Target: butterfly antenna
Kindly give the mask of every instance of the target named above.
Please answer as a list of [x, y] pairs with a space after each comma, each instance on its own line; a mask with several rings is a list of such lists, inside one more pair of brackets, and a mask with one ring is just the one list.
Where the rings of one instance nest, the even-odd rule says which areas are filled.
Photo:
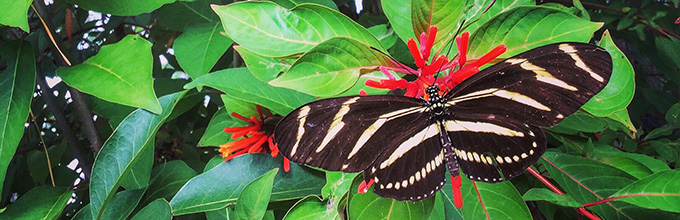
[[[466, 22], [466, 20], [464, 19], [461, 24], [458, 28], [453, 36], [454, 36], [454, 37], [451, 42], [451, 44], [448, 49], [445, 55], [446, 56], [448, 57], [449, 53], [450, 54], [452, 46], [455, 41], [455, 36], [458, 36], [458, 35], [462, 29]], [[441, 72], [443, 67], [445, 64], [446, 63], [442, 63], [438, 69], [437, 73]], [[433, 84], [435, 83], [437, 78], [437, 74], [434, 75], [434, 80]], [[487, 9], [488, 11], [488, 8]]]
[[370, 48], [384, 55], [390, 59], [395, 63], [397, 64], [402, 68], [409, 72], [409, 73], [417, 76], [417, 74], [411, 71], [411, 68], [399, 62], [394, 58], [390, 55], [372, 46], [370, 46]]

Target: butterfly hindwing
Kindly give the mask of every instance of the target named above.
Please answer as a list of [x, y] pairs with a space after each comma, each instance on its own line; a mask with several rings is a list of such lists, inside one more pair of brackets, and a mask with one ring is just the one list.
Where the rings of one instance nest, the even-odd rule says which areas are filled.
[[274, 131], [274, 138], [282, 154], [294, 162], [313, 166], [333, 171], [359, 172], [368, 168], [383, 151], [394, 151], [398, 146], [398, 142], [411, 136], [412, 127], [403, 125], [426, 126], [429, 122], [429, 115], [423, 112], [428, 109], [423, 100], [402, 96], [378, 95], [376, 96], [354, 96], [326, 99], [313, 102], [305, 105], [293, 111], [280, 121]]
[[[460, 168], [471, 180], [486, 182], [498, 182], [507, 180], [523, 173], [528, 167], [536, 162], [545, 151], [546, 147], [546, 141], [542, 130], [538, 127], [510, 118], [498, 115], [467, 114], [453, 119], [446, 119], [443, 123], [453, 144], [453, 150], [456, 154]], [[465, 116], [474, 116], [468, 118]]]
[[364, 173], [364, 178], [367, 182], [373, 179], [375, 183], [374, 188], [375, 193], [381, 196], [392, 198], [399, 200], [409, 200], [416, 201], [431, 197], [444, 185], [444, 175], [446, 171], [445, 165], [444, 152], [440, 145], [439, 132], [438, 124], [432, 123], [430, 124], [419, 124], [414, 127], [409, 126], [411, 133], [408, 139], [403, 139], [397, 143], [398, 147], [393, 151], [384, 151], [377, 159]]

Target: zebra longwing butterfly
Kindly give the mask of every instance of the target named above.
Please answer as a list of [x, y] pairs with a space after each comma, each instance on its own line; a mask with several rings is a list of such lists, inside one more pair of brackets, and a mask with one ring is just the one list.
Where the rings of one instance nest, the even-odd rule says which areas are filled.
[[546, 138], [541, 128], [553, 126], [576, 111], [602, 89], [608, 82], [612, 69], [612, 61], [609, 54], [602, 48], [584, 43], [559, 43], [539, 47], [507, 59], [485, 69], [466, 79], [441, 97], [437, 86], [431, 86], [426, 90], [430, 97], [426, 100], [402, 96], [386, 95], [352, 96], [324, 99], [309, 103], [294, 110], [279, 122], [274, 131], [274, 139], [284, 156], [295, 162], [332, 171], [363, 172], [365, 181], [374, 180], [374, 192], [382, 197], [416, 201], [430, 197], [444, 185], [446, 169], [443, 164], [447, 165], [452, 175], [457, 176], [459, 167], [471, 180], [486, 182], [500, 182], [522, 174], [528, 167], [535, 163], [546, 150]]

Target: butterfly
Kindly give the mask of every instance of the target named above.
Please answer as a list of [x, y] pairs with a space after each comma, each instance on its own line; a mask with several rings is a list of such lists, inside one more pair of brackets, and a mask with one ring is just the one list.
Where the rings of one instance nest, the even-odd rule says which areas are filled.
[[546, 45], [522, 53], [497, 63], [464, 80], [450, 91], [440, 96], [438, 86], [429, 86], [426, 91], [429, 96], [428, 100], [395, 95], [348, 96], [318, 100], [299, 107], [280, 120], [274, 130], [274, 140], [284, 156], [294, 162], [331, 171], [362, 172], [366, 182], [374, 180], [374, 193], [380, 196], [401, 200], [417, 201], [431, 197], [444, 185], [447, 167], [451, 175], [458, 176], [460, 168], [470, 180], [493, 183], [505, 181], [521, 174], [530, 166], [537, 162], [546, 149], [546, 139], [542, 128], [554, 126], [577, 110], [605, 87], [612, 73], [612, 59], [604, 49], [590, 44], [569, 42]]

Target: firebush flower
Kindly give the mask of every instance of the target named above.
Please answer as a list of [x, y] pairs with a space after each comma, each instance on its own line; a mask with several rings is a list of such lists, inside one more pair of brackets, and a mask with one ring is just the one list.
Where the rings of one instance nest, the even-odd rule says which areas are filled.
[[[279, 150], [276, 144], [273, 143], [272, 135], [268, 132], [263, 131], [264, 119], [272, 115], [263, 115], [260, 107], [258, 104], [257, 109], [259, 119], [254, 116], [247, 118], [235, 112], [231, 114], [234, 117], [244, 121], [248, 122], [248, 125], [243, 127], [228, 127], [224, 128], [224, 133], [231, 133], [231, 139], [243, 138], [232, 142], [220, 145], [219, 151], [221, 155], [226, 161], [246, 153], [252, 154], [253, 153], [268, 152], [273, 157], [278, 156]], [[284, 157], [283, 167], [284, 165], [284, 171], [288, 172], [290, 168], [290, 161]], [[268, 147], [264, 147], [265, 141]]]
[[[437, 32], [437, 27], [431, 26], [427, 33], [421, 33], [419, 38], [420, 48], [413, 38], [409, 39], [407, 43], [409, 50], [415, 61], [418, 70], [411, 69], [405, 65], [397, 63], [398, 68], [380, 66], [379, 70], [386, 75], [388, 79], [377, 81], [368, 80], [365, 84], [370, 87], [394, 90], [395, 89], [406, 89], [405, 96], [414, 97], [423, 97], [427, 95], [424, 91], [428, 86], [436, 84], [440, 89], [444, 93], [450, 90], [465, 79], [479, 72], [479, 67], [489, 63], [505, 51], [506, 45], [499, 45], [481, 57], [469, 59], [467, 59], [467, 51], [469, 39], [469, 33], [465, 32], [460, 36], [455, 38], [458, 50], [457, 59], [451, 59], [446, 55], [435, 54], [430, 62], [430, 56], [431, 52]], [[415, 75], [417, 79], [409, 82], [404, 79], [398, 79], [389, 71]], [[434, 77], [440, 72], [443, 72], [443, 76]]]
[[[370, 87], [394, 90], [395, 89], [406, 89], [405, 96], [428, 99], [427, 94], [425, 92], [426, 88], [431, 85], [437, 85], [443, 93], [448, 92], [464, 80], [478, 72], [480, 67], [492, 61], [506, 50], [506, 45], [499, 45], [484, 55], [478, 58], [467, 59], [467, 51], [469, 39], [469, 33], [465, 32], [460, 36], [455, 39], [458, 52], [457, 59], [451, 59], [446, 55], [441, 55], [437, 52], [430, 61], [431, 52], [437, 32], [437, 27], [431, 26], [427, 33], [421, 33], [419, 38], [420, 48], [412, 37], [408, 40], [407, 45], [418, 69], [417, 71], [411, 69], [404, 64], [394, 63], [401, 68], [386, 67], [382, 66], [378, 69], [389, 78], [378, 82], [368, 80], [365, 84]], [[451, 175], [451, 180], [453, 191], [453, 197], [456, 207], [462, 208], [461, 179], [461, 175], [455, 177]], [[416, 80], [410, 82], [404, 79], [397, 79], [390, 71], [416, 75]], [[357, 189], [359, 194], [367, 191], [373, 183], [372, 178], [368, 183], [362, 182]], [[436, 75], [442, 71], [443, 76]]]

